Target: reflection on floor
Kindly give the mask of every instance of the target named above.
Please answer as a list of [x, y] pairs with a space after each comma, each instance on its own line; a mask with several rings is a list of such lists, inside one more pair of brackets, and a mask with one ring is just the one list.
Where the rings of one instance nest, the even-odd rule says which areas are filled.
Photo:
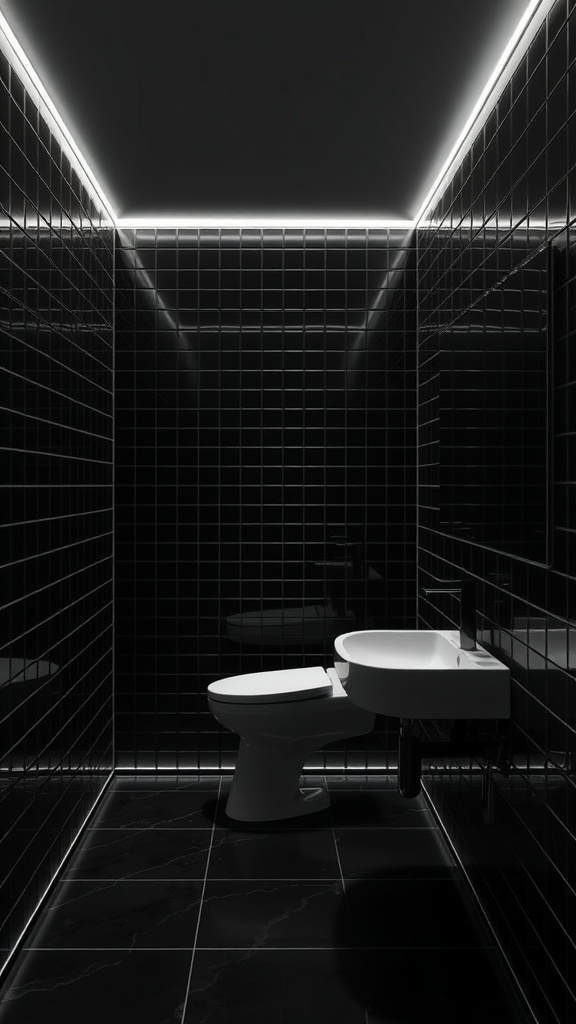
[[[117, 779], [30, 937], [6, 987], [0, 1010], [0, 1024], [29, 1024], [51, 1018], [62, 1024], [271, 1024], [481, 1024], [523, 1024], [526, 1020], [468, 897], [457, 868], [423, 799], [405, 800], [397, 794], [395, 777], [326, 777], [332, 799], [331, 809], [309, 817], [263, 825], [239, 825], [223, 813], [230, 778], [133, 776]], [[304, 784], [315, 785], [324, 780], [311, 776]]]

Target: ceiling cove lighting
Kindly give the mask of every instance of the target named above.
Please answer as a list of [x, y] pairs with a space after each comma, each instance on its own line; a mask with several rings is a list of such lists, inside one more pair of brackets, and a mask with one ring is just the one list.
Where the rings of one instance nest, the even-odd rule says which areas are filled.
[[415, 226], [421, 227], [429, 226], [430, 222], [424, 220], [425, 216], [431, 209], [450, 179], [460, 160], [464, 155], [471, 136], [479, 131], [491, 110], [490, 100], [496, 100], [496, 94], [503, 82], [504, 76], [509, 77], [524, 54], [529, 44], [546, 15], [556, 0], [531, 0], [511, 37], [437, 177], [415, 217]]
[[262, 229], [375, 229], [408, 230], [414, 228], [414, 222], [410, 220], [383, 219], [354, 217], [346, 218], [327, 218], [267, 216], [236, 217], [218, 216], [204, 218], [180, 217], [159, 217], [148, 217], [119, 218], [115, 221], [118, 228], [137, 229]]
[[[136, 767], [117, 767], [113, 770], [116, 777], [124, 774], [133, 775], [136, 771], [144, 775], [171, 774], [178, 772], [187, 772], [195, 774], [205, 775], [221, 773], [223, 769], [217, 766], [204, 767], [180, 765], [171, 767], [167, 766], [148, 767], [144, 766]], [[378, 764], [367, 766], [347, 766], [343, 763], [334, 764], [329, 767], [310, 768], [310, 772], [321, 772], [328, 775], [334, 772], [366, 775], [367, 771], [378, 771], [384, 774], [391, 770], [397, 771], [398, 766], [396, 759], [385, 764]], [[231, 771], [235, 770], [232, 762], [226, 769]], [[454, 769], [455, 773], [461, 769]], [[483, 771], [479, 767], [477, 771]]]
[[8, 56], [24, 79], [29, 89], [37, 94], [43, 105], [43, 112], [56, 127], [62, 139], [63, 147], [81, 174], [97, 202], [102, 205], [116, 227], [130, 229], [208, 229], [259, 230], [274, 229], [297, 230], [301, 229], [334, 230], [362, 229], [410, 231], [417, 227], [435, 226], [426, 217], [464, 155], [473, 135], [480, 129], [488, 114], [505, 77], [509, 77], [520, 60], [555, 0], [530, 0], [526, 9], [436, 179], [414, 219], [351, 217], [321, 217], [268, 215], [239, 217], [220, 215], [208, 217], [172, 216], [151, 216], [119, 218], [84, 156], [75, 142], [20, 44], [14, 35], [4, 16], [0, 12], [0, 34]]
[[19, 76], [23, 78], [25, 86], [32, 95], [36, 94], [42, 106], [41, 113], [61, 137], [62, 147], [91, 193], [98, 207], [110, 216], [111, 222], [115, 223], [117, 218], [113, 208], [87, 161], [74, 140], [25, 52], [12, 31], [5, 17], [0, 12], [0, 41], [10, 62]]

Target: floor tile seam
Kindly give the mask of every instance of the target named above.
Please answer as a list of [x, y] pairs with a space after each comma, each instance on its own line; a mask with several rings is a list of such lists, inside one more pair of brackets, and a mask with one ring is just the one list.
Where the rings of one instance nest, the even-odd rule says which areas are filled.
[[127, 834], [134, 833], [157, 831], [168, 832], [211, 832], [214, 826], [176, 826], [172, 827], [156, 826], [152, 826], [142, 826], [138, 827], [126, 826], [102, 826], [90, 829], [85, 831], [98, 832], [122, 832]]
[[127, 833], [132, 832], [136, 833], [153, 831], [170, 832], [200, 831], [211, 832], [215, 829], [215, 825], [199, 826], [174, 826], [142, 825], [140, 826], [95, 826], [85, 829], [85, 832], [112, 831], [118, 831]]
[[329, 883], [345, 881], [352, 882], [379, 882], [383, 881], [390, 882], [407, 882], [411, 883], [416, 881], [435, 882], [462, 881], [457, 875], [452, 878], [445, 875], [437, 877], [428, 875], [424, 876], [405, 876], [401, 879], [397, 879], [394, 869], [390, 869], [390, 875], [383, 874], [376, 878], [371, 875], [368, 879], [364, 874], [353, 875], [346, 873], [342, 876], [331, 875], [313, 876], [236, 876], [232, 878], [228, 875], [220, 876], [209, 876], [208, 881], [253, 882], [324, 882]]
[[329, 825], [314, 825], [309, 828], [295, 827], [283, 827], [279, 826], [259, 830], [255, 827], [251, 829], [245, 829], [232, 826], [161, 826], [157, 825], [127, 826], [93, 826], [85, 829], [85, 833], [102, 831], [106, 832], [117, 831], [127, 833], [136, 833], [153, 831], [162, 832], [185, 832], [189, 831], [202, 832], [226, 832], [256, 834], [260, 831], [266, 834], [326, 832], [337, 830], [344, 831], [367, 831], [408, 832], [413, 833], [426, 831], [433, 832], [439, 831], [438, 826], [424, 825], [414, 825], [402, 826], [382, 824], [358, 825], [349, 825], [333, 823]]
[[195, 951], [211, 951], [226, 950], [249, 951], [272, 951], [276, 952], [289, 951], [324, 950], [346, 950], [353, 951], [376, 952], [400, 950], [404, 951], [451, 952], [458, 950], [466, 950], [476, 954], [479, 950], [495, 952], [496, 947], [484, 945], [410, 945], [412, 944], [387, 946], [351, 944], [347, 945], [333, 944], [331, 945], [272, 946], [197, 946]]
[[335, 883], [341, 883], [342, 879], [338, 876], [325, 875], [320, 877], [308, 876], [268, 877], [232, 877], [228, 876], [209, 876], [206, 882], [229, 882], [234, 884], [241, 883], [259, 884], [266, 883], [289, 883], [312, 884], [321, 884], [332, 885]]
[[339, 849], [338, 848], [338, 843], [335, 830], [333, 828], [332, 833], [334, 846], [340, 877], [344, 899], [346, 896], [346, 884], [343, 873]]
[[171, 882], [202, 882], [204, 875], [195, 875], [197, 876], [177, 877], [156, 877], [152, 876], [135, 878], [118, 876], [114, 877], [94, 876], [63, 876], [59, 881], [66, 882], [71, 882], [76, 881], [90, 883], [92, 884], [98, 882], [108, 883], [113, 882], [160, 882], [164, 883]]
[[[189, 995], [196, 952], [196, 945], [198, 938], [205, 894], [214, 839], [215, 829], [215, 823], [214, 823], [209, 844], [203, 880], [202, 891], [200, 895], [200, 902], [194, 937], [194, 944], [191, 955], [189, 971], [186, 986], [181, 1018], [181, 1024], [185, 1023]], [[222, 777], [220, 777], [218, 792], [216, 799], [216, 805], [218, 809], [220, 803], [222, 786]]]
[[190, 946], [131, 946], [27, 946], [23, 947], [23, 952], [125, 952], [130, 953], [144, 951], [183, 951], [192, 953], [194, 947]]
[[334, 944], [326, 945], [289, 945], [275, 946], [268, 945], [248, 946], [228, 946], [222, 945], [208, 946], [204, 945], [190, 946], [128, 946], [22, 946], [22, 952], [91, 952], [124, 951], [128, 952], [178, 950], [183, 951], [218, 950], [222, 949], [239, 950], [281, 950], [324, 949], [328, 950], [343, 949], [371, 951], [400, 950], [429, 950], [438, 951], [469, 950], [475, 952], [479, 950], [489, 950], [495, 952], [497, 948], [493, 945], [479, 944], [475, 945], [467, 944], [450, 945], [446, 944], [430, 945], [401, 944], [387, 945], [363, 945], [359, 943], [347, 945]]
[[[262, 834], [294, 833], [324, 833], [336, 830], [348, 832], [353, 831], [365, 832], [370, 831], [379, 832], [384, 831], [388, 833], [393, 832], [408, 832], [413, 833], [426, 831], [431, 832], [439, 831], [438, 826], [426, 825], [415, 825], [399, 826], [386, 824], [352, 825], [333, 823], [329, 825], [312, 824], [309, 828], [297, 827], [283, 827], [279, 826], [262, 829], [255, 827], [248, 829], [232, 826], [215, 826], [215, 832], [226, 832], [252, 834]], [[170, 831], [182, 831], [195, 829], [175, 828]], [[124, 827], [121, 831], [129, 831]]]
[[[471, 946], [465, 945], [437, 946], [421, 946], [407, 945], [385, 946], [337, 945], [330, 945], [264, 946], [211, 946], [199, 945], [195, 947], [196, 952], [215, 952], [222, 951], [245, 952], [291, 952], [314, 951], [344, 951], [383, 952], [402, 951], [451, 952], [463, 950], [472, 953], [483, 951], [495, 952], [496, 946]], [[149, 947], [158, 950], [168, 949], [172, 947]], [[135, 952], [139, 949], [145, 947], [136, 947]], [[173, 947], [175, 949], [188, 947]], [[89, 947], [85, 951], [91, 951]]]
[[375, 831], [398, 832], [408, 832], [412, 833], [423, 832], [435, 832], [439, 831], [438, 826], [426, 825], [385, 825], [380, 824], [368, 825], [343, 825], [333, 824], [332, 828], [337, 830], [348, 831], [366, 831], [370, 830]]
[[[354, 882], [366, 881], [370, 883], [387, 882], [414, 882], [418, 881], [433, 882], [461, 881], [457, 875], [452, 877], [444, 875], [408, 876], [398, 879], [391, 868], [391, 874], [382, 874], [378, 877], [371, 876], [367, 879], [365, 874], [338, 876], [334, 875], [312, 876], [252, 877], [208, 876], [207, 881], [247, 882], [308, 882], [312, 883]], [[105, 876], [62, 876], [60, 881], [65, 882], [107, 883], [114, 882], [200, 882], [204, 880], [204, 875], [158, 877], [152, 876], [135, 878], [118, 876], [114, 877]]]

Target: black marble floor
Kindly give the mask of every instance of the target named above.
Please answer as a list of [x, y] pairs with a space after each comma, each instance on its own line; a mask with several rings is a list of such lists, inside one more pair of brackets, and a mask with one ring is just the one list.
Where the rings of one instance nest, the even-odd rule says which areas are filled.
[[[330, 809], [308, 817], [265, 825], [240, 825], [225, 817], [224, 809], [230, 778], [120, 777], [114, 784], [31, 935], [2, 995], [0, 1024], [41, 1024], [48, 1019], [68, 1024], [296, 1024], [526, 1024], [524, 1016], [472, 905], [454, 862], [422, 798], [406, 800], [398, 796], [394, 777], [326, 778], [332, 801]], [[320, 784], [316, 777], [304, 780], [307, 785]]]

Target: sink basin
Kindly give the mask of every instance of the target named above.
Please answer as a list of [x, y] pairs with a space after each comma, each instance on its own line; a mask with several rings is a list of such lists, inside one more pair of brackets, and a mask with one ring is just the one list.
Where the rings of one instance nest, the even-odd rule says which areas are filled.
[[381, 714], [403, 718], [426, 719], [472, 719], [507, 718], [510, 714], [510, 670], [481, 647], [474, 651], [465, 651], [459, 647], [459, 632], [438, 630], [364, 630], [339, 635], [334, 642], [337, 659], [336, 668], [352, 702], [365, 709]]

